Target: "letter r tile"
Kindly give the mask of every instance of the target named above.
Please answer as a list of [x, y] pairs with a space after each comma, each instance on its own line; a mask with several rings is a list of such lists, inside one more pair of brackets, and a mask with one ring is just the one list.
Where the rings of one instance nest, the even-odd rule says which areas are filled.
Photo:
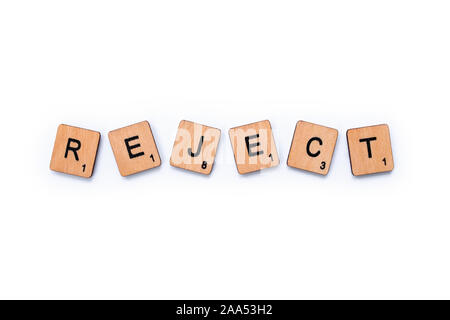
[[291, 148], [287, 162], [288, 166], [324, 175], [328, 173], [331, 163], [338, 135], [338, 130], [319, 125], [303, 121], [299, 121], [296, 126]]
[[347, 132], [347, 139], [351, 166], [353, 175], [357, 176], [390, 171], [394, 170], [394, 164], [391, 146], [390, 133], [388, 125], [384, 124], [353, 129], [349, 129]]
[[277, 166], [279, 163], [279, 159], [272, 132], [271, 123], [267, 120], [229, 129], [229, 134], [235, 158], [237, 169], [240, 174], [244, 174], [257, 171], [263, 169]]
[[184, 120], [180, 122], [172, 153], [170, 163], [172, 166], [207, 175], [211, 173], [213, 166], [221, 134], [220, 130], [215, 128], [206, 126], [192, 122]]
[[138, 123], [125, 127], [111, 131], [108, 134], [110, 142], [118, 167], [119, 171], [122, 176], [127, 176], [160, 166], [161, 162], [159, 154], [151, 129], [150, 125], [146, 120]]
[[63, 124], [58, 126], [50, 167], [51, 170], [55, 171], [87, 178], [91, 177], [93, 172], [100, 138], [100, 133], [92, 130], [84, 129]]

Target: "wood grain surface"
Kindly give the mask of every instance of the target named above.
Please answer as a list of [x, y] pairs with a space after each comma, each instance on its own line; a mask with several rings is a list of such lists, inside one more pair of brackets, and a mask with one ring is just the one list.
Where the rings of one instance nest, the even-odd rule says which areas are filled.
[[272, 132], [271, 123], [267, 120], [249, 124], [233, 128], [229, 130], [229, 134], [234, 154], [237, 169], [240, 174], [245, 174], [277, 166], [279, 163], [279, 159]]
[[382, 125], [378, 125], [352, 129], [347, 130], [347, 137], [348, 147], [352, 171], [353, 175], [357, 176], [392, 171], [394, 168], [394, 164], [390, 136], [389, 126], [383, 123]]
[[296, 126], [287, 163], [288, 166], [324, 175], [328, 174], [332, 159], [338, 135], [338, 131], [335, 129], [307, 122], [303, 121], [299, 121]]
[[100, 138], [100, 133], [95, 131], [62, 124], [58, 126], [58, 127], [50, 164], [50, 169], [55, 171], [87, 178], [91, 177], [93, 172]]
[[127, 176], [157, 167], [161, 165], [161, 161], [157, 147], [148, 121], [144, 121], [118, 129], [112, 131], [108, 134], [110, 142], [118, 167], [119, 171], [122, 176]]
[[182, 120], [179, 125], [170, 160], [172, 166], [199, 173], [209, 175], [212, 170], [221, 134], [221, 130], [189, 121]]

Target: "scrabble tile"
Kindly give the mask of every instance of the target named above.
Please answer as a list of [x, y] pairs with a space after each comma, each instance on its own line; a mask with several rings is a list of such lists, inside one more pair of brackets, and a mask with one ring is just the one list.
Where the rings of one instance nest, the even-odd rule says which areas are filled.
[[100, 133], [95, 131], [61, 124], [58, 127], [53, 151], [50, 164], [50, 170], [78, 176], [88, 178], [92, 176], [93, 171], [97, 154], [98, 147], [100, 139]]
[[357, 176], [383, 172], [393, 171], [394, 166], [393, 157], [391, 147], [390, 134], [388, 125], [384, 124], [380, 125], [351, 129], [347, 131], [347, 139], [351, 165], [353, 175]]
[[229, 134], [234, 154], [238, 172], [242, 174], [258, 171], [262, 169], [278, 166], [279, 160], [273, 136], [270, 122], [266, 120], [230, 129]]
[[214, 163], [215, 157], [221, 134], [220, 130], [215, 128], [206, 126], [192, 122], [183, 120], [179, 125], [170, 161], [172, 166], [207, 175], [211, 173]]
[[160, 166], [161, 162], [157, 147], [149, 124], [146, 120], [132, 125], [109, 132], [109, 139], [121, 176], [127, 176], [150, 169]]
[[333, 155], [338, 135], [338, 130], [319, 125], [303, 121], [299, 121], [296, 126], [287, 163], [288, 166], [324, 175], [328, 173]]

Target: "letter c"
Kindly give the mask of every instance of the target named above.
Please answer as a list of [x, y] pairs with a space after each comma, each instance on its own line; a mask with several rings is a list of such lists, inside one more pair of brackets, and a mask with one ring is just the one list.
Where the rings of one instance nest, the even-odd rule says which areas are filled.
[[310, 149], [311, 144], [313, 141], [317, 141], [321, 147], [323, 143], [322, 140], [318, 137], [312, 137], [308, 142], [306, 148], [307, 154], [311, 157], [316, 157], [320, 155], [320, 151], [319, 149], [316, 153], [312, 153]]

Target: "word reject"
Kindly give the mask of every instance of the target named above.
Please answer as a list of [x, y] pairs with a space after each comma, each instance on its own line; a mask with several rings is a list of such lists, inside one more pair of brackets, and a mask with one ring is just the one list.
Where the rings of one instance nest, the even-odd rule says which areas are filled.
[[[135, 124], [111, 131], [108, 135], [110, 143], [121, 176], [127, 176], [161, 166], [161, 160], [150, 125], [146, 120]], [[327, 176], [330, 169], [339, 130], [299, 120], [296, 125], [287, 162], [287, 166]], [[87, 178], [92, 177], [100, 138], [99, 132], [61, 124], [58, 128], [50, 164], [51, 170]], [[222, 131], [219, 129], [184, 120], [179, 125], [170, 160], [171, 166], [207, 175], [212, 172], [215, 158]], [[241, 175], [277, 166], [280, 162], [274, 139], [270, 122], [266, 120], [229, 129], [229, 134], [237, 169]], [[392, 171], [394, 167], [389, 128], [386, 124], [352, 129], [347, 130], [347, 141], [352, 172], [356, 176]]]

